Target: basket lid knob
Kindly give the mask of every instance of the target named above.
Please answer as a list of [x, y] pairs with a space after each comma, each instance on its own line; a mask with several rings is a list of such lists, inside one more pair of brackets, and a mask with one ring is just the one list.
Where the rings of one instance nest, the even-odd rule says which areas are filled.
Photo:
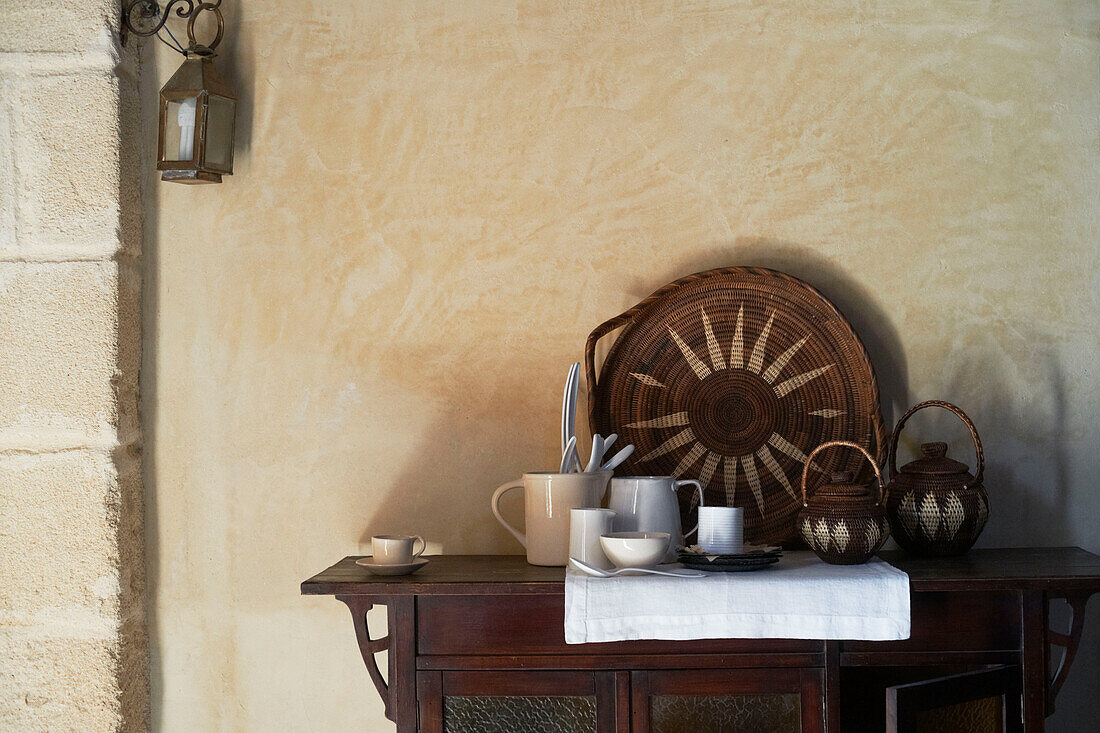
[[930, 458], [941, 458], [946, 456], [948, 447], [946, 442], [931, 442], [921, 444], [920, 449], [923, 455]]
[[968, 467], [964, 464], [947, 457], [948, 444], [944, 442], [930, 442], [921, 444], [920, 449], [923, 456], [901, 467], [901, 473], [908, 474], [941, 475], [958, 475], [961, 479], [971, 480]]

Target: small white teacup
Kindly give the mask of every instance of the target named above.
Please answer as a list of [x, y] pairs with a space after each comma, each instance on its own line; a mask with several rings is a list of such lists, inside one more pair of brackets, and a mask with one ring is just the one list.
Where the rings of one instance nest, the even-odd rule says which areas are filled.
[[[423, 538], [418, 535], [378, 535], [372, 537], [373, 562], [380, 564], [410, 564], [426, 550], [426, 543]], [[414, 551], [416, 541], [422, 543], [419, 551]]]

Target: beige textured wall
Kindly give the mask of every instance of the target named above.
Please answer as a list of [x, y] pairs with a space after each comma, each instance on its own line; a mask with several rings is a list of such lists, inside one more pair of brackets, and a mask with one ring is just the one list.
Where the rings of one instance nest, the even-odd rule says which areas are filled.
[[136, 58], [119, 54], [111, 35], [117, 16], [117, 3], [101, 0], [93, 2], [0, 2], [0, 731], [89, 731], [144, 730], [147, 726], [148, 679], [143, 603], [142, 502], [137, 396], [140, 349], [140, 221]]
[[[148, 203], [152, 245], [147, 261], [145, 417], [154, 434], [149, 464], [154, 716], [160, 730], [386, 730], [342, 604], [298, 597], [298, 583], [383, 530], [423, 532], [445, 552], [516, 552], [519, 548], [491, 518], [487, 503], [492, 488], [522, 471], [554, 462], [561, 379], [593, 326], [675, 277], [717, 265], [756, 263], [785, 269], [821, 287], [849, 315], [870, 346], [891, 414], [923, 398], [948, 398], [967, 408], [986, 438], [992, 514], [984, 545], [1079, 544], [1100, 552], [1096, 374], [1098, 318], [1098, 5], [1094, 2], [517, 2], [231, 1], [224, 67], [243, 100], [236, 174], [220, 187], [157, 185]], [[1070, 709], [1096, 698], [1100, 621], [1095, 612], [1054, 730], [1081, 730]], [[912, 422], [915, 431], [962, 436], [962, 427], [931, 417]], [[177, 62], [163, 53], [157, 73], [165, 80]]]

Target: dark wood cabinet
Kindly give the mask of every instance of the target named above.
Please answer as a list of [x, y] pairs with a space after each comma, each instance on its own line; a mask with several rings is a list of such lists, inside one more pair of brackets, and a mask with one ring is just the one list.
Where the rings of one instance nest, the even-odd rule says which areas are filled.
[[[417, 730], [446, 733], [543, 730], [552, 733], [596, 732], [817, 731], [1040, 731], [1077, 651], [1087, 599], [1100, 588], [1100, 558], [1075, 547], [1017, 550], [976, 550], [959, 559], [910, 559], [885, 552], [882, 557], [909, 573], [912, 596], [912, 634], [908, 640], [891, 642], [729, 639], [690, 641], [642, 641], [565, 645], [563, 569], [528, 566], [520, 556], [441, 556], [412, 577], [374, 577], [347, 558], [302, 584], [303, 594], [334, 595], [351, 609], [355, 632], [370, 677], [401, 732]], [[1048, 629], [1047, 605], [1054, 598], [1066, 599], [1075, 613], [1069, 634]], [[386, 638], [373, 638], [365, 620], [371, 605], [386, 605], [389, 629]], [[388, 650], [389, 675], [383, 676], [374, 660], [380, 650]], [[1060, 665], [1052, 669], [1051, 647], [1062, 648]]]

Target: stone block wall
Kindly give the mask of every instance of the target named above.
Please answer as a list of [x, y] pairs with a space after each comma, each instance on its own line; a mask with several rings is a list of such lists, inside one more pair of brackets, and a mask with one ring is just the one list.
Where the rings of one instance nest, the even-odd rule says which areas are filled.
[[137, 414], [137, 379], [140, 356], [140, 185], [136, 55], [117, 49], [117, 3], [106, 0], [83, 2], [0, 2], [0, 730], [142, 730], [148, 727], [148, 691], [143, 593], [141, 443]]

